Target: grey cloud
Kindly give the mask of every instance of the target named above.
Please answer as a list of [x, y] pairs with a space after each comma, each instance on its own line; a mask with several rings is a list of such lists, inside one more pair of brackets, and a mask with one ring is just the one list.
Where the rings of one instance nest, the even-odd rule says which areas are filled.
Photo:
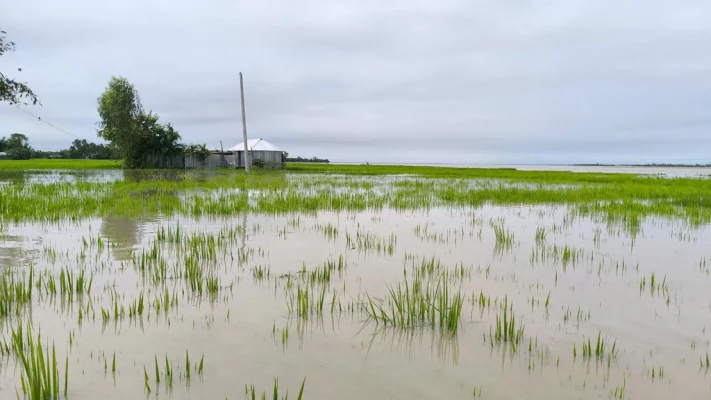
[[[711, 3], [702, 0], [637, 2], [604, 0], [595, 2], [576, 0], [547, 2], [445, 1], [344, 2], [267, 0], [262, 2], [174, 1], [109, 3], [71, 0], [65, 2], [0, 0], [3, 27], [18, 45], [18, 52], [3, 57], [1, 68], [23, 66], [21, 75], [41, 96], [44, 106], [30, 111], [79, 136], [95, 139], [95, 101], [111, 75], [124, 75], [136, 84], [145, 106], [176, 126], [187, 142], [205, 142], [213, 148], [238, 143], [240, 131], [238, 71], [245, 71], [249, 135], [265, 138], [295, 155], [319, 156], [346, 161], [450, 162], [585, 162], [710, 161], [711, 55], [706, 49], [711, 40]], [[64, 148], [73, 138], [34, 121], [19, 110], [0, 104], [0, 136], [16, 131], [27, 132], [37, 148]]]

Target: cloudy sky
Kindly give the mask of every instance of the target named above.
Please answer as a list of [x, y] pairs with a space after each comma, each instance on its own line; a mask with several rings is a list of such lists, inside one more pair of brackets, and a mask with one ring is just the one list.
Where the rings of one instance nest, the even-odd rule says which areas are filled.
[[[145, 105], [179, 130], [185, 142], [229, 147], [241, 141], [238, 72], [244, 72], [249, 137], [263, 137], [293, 155], [326, 157], [335, 161], [496, 163], [659, 162], [711, 162], [711, 0], [545, 0], [394, 0], [322, 1], [134, 0], [112, 1], [80, 0], [0, 0], [0, 26], [17, 45], [17, 52], [0, 57], [0, 71], [29, 83], [44, 105], [25, 109], [76, 137], [96, 140], [96, 100], [112, 75], [122, 75], [134, 83]], [[28, 135], [36, 149], [65, 149], [75, 137], [54, 129], [15, 107], [0, 103], [0, 137], [17, 131]]]

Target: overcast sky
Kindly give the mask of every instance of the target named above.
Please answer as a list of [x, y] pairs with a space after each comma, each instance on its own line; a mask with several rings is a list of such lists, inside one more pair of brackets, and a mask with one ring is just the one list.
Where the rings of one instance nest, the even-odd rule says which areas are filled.
[[[326, 157], [335, 161], [495, 163], [657, 162], [711, 162], [711, 0], [554, 0], [540, 1], [508, 0], [302, 1], [154, 0], [0, 0], [0, 26], [17, 45], [17, 52], [0, 57], [0, 71], [30, 84], [44, 105], [25, 109], [75, 136], [96, 141], [96, 100], [112, 75], [122, 75], [135, 84], [144, 105], [178, 128], [185, 142], [230, 147], [241, 141], [238, 71], [244, 72], [249, 138], [262, 137], [293, 155]], [[74, 137], [43, 124], [17, 108], [0, 103], [0, 137], [19, 131], [28, 135], [35, 149], [66, 149]]]

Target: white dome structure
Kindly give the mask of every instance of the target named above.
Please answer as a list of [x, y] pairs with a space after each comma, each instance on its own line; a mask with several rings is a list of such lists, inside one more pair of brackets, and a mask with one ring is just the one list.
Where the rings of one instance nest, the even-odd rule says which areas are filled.
[[[247, 141], [248, 149], [252, 166], [260, 168], [273, 169], [280, 169], [284, 168], [284, 155], [281, 149], [261, 138], [259, 139], [252, 139]], [[236, 167], [244, 167], [244, 141], [226, 150], [233, 153], [235, 160]]]
[[[261, 139], [252, 139], [247, 141], [248, 149], [251, 151], [282, 151], [272, 144], [260, 138]], [[228, 149], [228, 151], [244, 151], [244, 142], [240, 142], [239, 144]]]

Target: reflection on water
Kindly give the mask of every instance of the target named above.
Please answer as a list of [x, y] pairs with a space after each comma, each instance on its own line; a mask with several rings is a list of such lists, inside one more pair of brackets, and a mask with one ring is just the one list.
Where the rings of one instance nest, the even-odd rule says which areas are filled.
[[107, 215], [102, 218], [100, 230], [100, 235], [110, 241], [113, 258], [118, 261], [124, 261], [131, 260], [133, 251], [141, 240], [143, 223], [136, 219], [130, 218], [115, 217], [110, 215]]
[[127, 181], [137, 182], [146, 181], [164, 181], [179, 182], [184, 180], [185, 171], [181, 170], [167, 169], [169, 170], [129, 170], [123, 171], [123, 179]]

